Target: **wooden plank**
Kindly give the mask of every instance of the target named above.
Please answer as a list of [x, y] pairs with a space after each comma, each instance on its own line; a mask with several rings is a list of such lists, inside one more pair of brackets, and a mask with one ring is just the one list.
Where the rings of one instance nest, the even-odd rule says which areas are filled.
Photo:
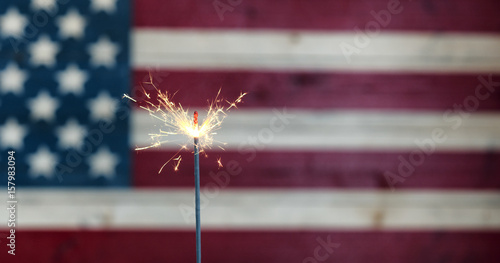
[[[288, 29], [338, 30], [352, 30], [357, 26], [363, 29], [369, 21], [377, 21], [371, 12], [379, 13], [383, 10], [388, 10], [388, 4], [394, 2], [399, 13], [393, 12], [388, 20], [384, 18], [381, 28], [389, 30], [418, 30], [441, 31], [470, 31], [497, 32], [500, 28], [500, 18], [497, 11], [499, 6], [496, 0], [458, 1], [447, 2], [441, 1], [419, 1], [403, 0], [399, 1], [381, 0], [369, 0], [334, 1], [322, 0], [311, 1], [291, 0], [276, 0], [271, 2], [264, 0], [240, 1], [204, 1], [188, 0], [180, 2], [173, 0], [143, 0], [134, 2], [134, 26], [139, 27], [167, 27], [190, 28], [234, 28], [253, 29], [257, 28]], [[214, 6], [214, 2], [219, 2], [219, 13]]]
[[[369, 231], [374, 229], [391, 230], [458, 230], [500, 230], [500, 193], [484, 191], [400, 191], [396, 192], [356, 190], [350, 191], [310, 190], [224, 190], [202, 187], [202, 200], [203, 225], [205, 229], [305, 229], [352, 229]], [[191, 229], [194, 225], [193, 190], [136, 190], [132, 191], [116, 190], [103, 191], [74, 189], [72, 190], [24, 190], [18, 194], [18, 203], [23, 204], [18, 213], [19, 228], [40, 228], [75, 229], [83, 227], [93, 229], [163, 229]], [[8, 210], [0, 212], [6, 218]]]
[[[500, 149], [500, 131], [499, 114], [487, 112], [483, 113], [463, 112], [456, 112], [452, 109], [447, 112], [415, 112], [393, 111], [342, 111], [328, 110], [320, 111], [277, 108], [258, 110], [238, 110], [232, 111], [214, 137], [218, 141], [224, 142], [224, 148], [230, 150], [259, 148], [263, 147], [273, 150], [363, 150], [382, 150], [411, 151], [418, 148], [418, 143], [428, 140], [432, 141], [438, 151], [479, 151]], [[131, 120], [132, 124], [132, 145], [142, 147], [153, 143], [150, 137], [150, 133], [158, 133], [160, 129], [166, 129], [161, 121], [150, 116], [147, 111], [140, 109], [132, 110]], [[190, 139], [182, 135], [170, 135], [159, 139], [167, 142], [160, 146], [165, 149], [179, 149], [179, 145], [192, 144]], [[204, 120], [204, 111], [200, 111], [200, 120]], [[440, 134], [435, 139], [433, 134]]]
[[[202, 186], [215, 184], [224, 188], [246, 188], [250, 187], [293, 188], [380, 189], [389, 189], [390, 187], [384, 175], [387, 171], [396, 174], [400, 174], [398, 170], [402, 162], [400, 158], [409, 161], [411, 152], [371, 151], [364, 150], [356, 151], [275, 151], [268, 149], [253, 152], [247, 151], [208, 151], [208, 158], [200, 158], [201, 169], [205, 174], [201, 178]], [[440, 152], [426, 157], [423, 163], [418, 166], [412, 166], [416, 169], [393, 187], [397, 190], [408, 189], [500, 189], [500, 153], [491, 151], [484, 152]], [[141, 187], [191, 187], [193, 183], [191, 166], [193, 159], [192, 154], [187, 152], [182, 155], [183, 160], [178, 171], [174, 173], [172, 165], [167, 165], [162, 174], [158, 175], [159, 170], [166, 160], [175, 154], [175, 151], [148, 151], [133, 152], [134, 168], [133, 175], [134, 185]], [[219, 169], [216, 162], [216, 158], [221, 158], [224, 167]], [[226, 183], [225, 177], [229, 177]]]
[[[167, 69], [227, 70], [232, 69], [261, 70], [347, 71], [396, 72], [473, 73], [500, 73], [500, 36], [495, 34], [451, 33], [424, 33], [384, 32], [369, 38], [366, 43], [356, 45], [357, 33], [341, 32], [286, 31], [249, 31], [162, 29], [149, 29], [141, 28], [132, 33], [132, 63], [135, 68], [145, 68], [151, 66], [156, 66]], [[354, 47], [358, 51], [349, 53]], [[347, 50], [346, 45], [351, 45]]]
[[[228, 71], [164, 70], [153, 68], [149, 70], [134, 70], [133, 75], [134, 90], [131, 94], [136, 98], [144, 98], [142, 86], [155, 98], [155, 93], [152, 86], [140, 83], [149, 82], [150, 73], [156, 86], [163, 91], [175, 92], [174, 100], [187, 107], [207, 107], [207, 99], [213, 98], [221, 89], [221, 97], [230, 100], [236, 98], [242, 92], [248, 93], [239, 108], [264, 108], [281, 107], [323, 109], [399, 109], [422, 110], [447, 110], [455, 104], [461, 104], [469, 96], [475, 96], [477, 87], [481, 82], [478, 75], [472, 74], [404, 74], [382, 73], [378, 74], [368, 73], [345, 73], [333, 72], [329, 73], [305, 72]], [[486, 100], [482, 100], [477, 111], [495, 111], [500, 109], [500, 92], [494, 92]], [[493, 82], [500, 82], [500, 75], [491, 76]], [[481, 76], [488, 81], [490, 75], [486, 74]]]
[[[321, 231], [229, 231], [225, 230], [215, 231], [202, 230], [202, 253], [203, 262], [242, 262], [243, 259], [248, 262], [272, 263], [313, 262], [315, 255], [319, 255], [326, 262], [346, 262], [353, 263], [376, 262], [398, 263], [403, 262], [463, 262], [467, 261], [496, 263], [500, 258], [500, 253], [497, 247], [500, 242], [500, 232], [464, 231], [451, 232], [445, 231], [392, 231], [388, 232], [370, 231], [325, 230]], [[15, 258], [22, 262], [34, 262], [45, 263], [60, 262], [75, 263], [83, 260], [96, 263], [115, 262], [195, 262], [195, 248], [194, 231], [138, 230], [96, 231], [79, 230], [71, 231], [19, 231], [19, 246], [30, 247], [31, 254], [19, 251]], [[13, 258], [5, 252], [0, 254], [1, 261]], [[331, 245], [330, 250], [325, 250], [320, 241]]]

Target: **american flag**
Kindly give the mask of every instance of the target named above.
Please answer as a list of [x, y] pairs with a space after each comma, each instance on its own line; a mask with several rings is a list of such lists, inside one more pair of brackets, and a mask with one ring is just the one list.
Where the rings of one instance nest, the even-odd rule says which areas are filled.
[[[151, 91], [150, 80], [163, 91], [176, 92], [174, 99], [192, 111], [204, 109], [221, 88], [221, 96], [230, 100], [248, 91], [239, 109], [230, 112], [215, 138], [225, 143], [224, 151], [215, 147], [201, 158], [202, 214], [202, 262], [499, 262], [500, 233], [500, 103], [500, 2], [492, 0], [462, 1], [375, 0], [329, 1], [275, 0], [213, 0], [207, 1], [129, 0], [2, 0], [0, 7], [0, 138], [2, 183], [7, 187], [8, 152], [14, 150], [16, 197], [15, 256], [8, 253], [11, 233], [8, 224], [0, 225], [0, 261], [10, 262], [194, 262], [195, 254], [192, 153], [185, 150], [178, 172], [170, 164], [158, 175], [159, 168], [179, 150], [182, 139], [139, 152], [133, 149], [151, 144], [150, 133], [156, 132], [163, 124], [121, 96], [127, 94], [140, 99], [144, 90]], [[6, 223], [10, 215], [6, 208], [0, 215]], [[6, 187], [1, 201], [10, 201]]]

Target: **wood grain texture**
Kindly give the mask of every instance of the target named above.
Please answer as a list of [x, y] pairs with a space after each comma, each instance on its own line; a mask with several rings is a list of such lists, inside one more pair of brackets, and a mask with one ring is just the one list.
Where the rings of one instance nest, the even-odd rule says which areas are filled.
[[[261, 70], [350, 71], [390, 72], [477, 73], [500, 73], [500, 36], [496, 34], [463, 33], [395, 32], [383, 32], [363, 40], [357, 40], [357, 34], [353, 32], [277, 31], [253, 31], [162, 29], [139, 28], [132, 33], [132, 55], [133, 67], [138, 68], [157, 66], [167, 69], [176, 69]], [[358, 49], [346, 58], [345, 45]]]
[[[392, 231], [388, 232], [370, 231], [336, 231], [332, 230], [316, 231], [204, 231], [202, 235], [203, 261], [208, 263], [223, 262], [250, 262], [273, 263], [307, 262], [305, 258], [314, 257], [314, 250], [320, 247], [318, 253], [322, 256], [327, 253], [321, 249], [318, 239], [341, 245], [331, 250], [326, 262], [343, 262], [356, 263], [375, 262], [398, 263], [402, 262], [415, 263], [427, 262], [432, 263], [457, 263], [461, 262], [496, 263], [500, 260], [500, 253], [496, 245], [500, 242], [500, 234], [477, 231], [459, 231], [455, 232], [439, 231], [422, 232], [408, 231]], [[50, 263], [59, 262], [73, 263], [85, 261], [98, 263], [117, 262], [195, 262], [194, 231], [136, 231], [132, 230], [112, 231], [54, 231], [18, 231], [24, 245], [30, 248], [31, 253], [20, 253], [15, 257], [22, 262]], [[0, 253], [0, 259], [3, 261], [13, 257], [5, 253]]]
[[[284, 188], [332, 188], [355, 189], [359, 188], [368, 189], [389, 189], [389, 185], [383, 174], [388, 171], [398, 174], [398, 167], [401, 162], [400, 156], [408, 161], [411, 152], [377, 151], [274, 151], [269, 149], [265, 151], [256, 151], [255, 156], [250, 152], [227, 151], [209, 152], [207, 158], [200, 158], [201, 171], [205, 172], [201, 179], [202, 186], [212, 183], [222, 184], [216, 182], [214, 177], [223, 178], [230, 170], [226, 167], [218, 170], [216, 157], [220, 157], [225, 166], [232, 161], [238, 164], [233, 170], [238, 171], [241, 166], [241, 172], [236, 176], [227, 175], [230, 179], [225, 188], [243, 188], [250, 187], [265, 188], [269, 187]], [[414, 173], [407, 177], [404, 182], [396, 184], [395, 189], [500, 189], [500, 168], [498, 164], [500, 160], [498, 152], [488, 151], [486, 152], [444, 152], [436, 153], [426, 158], [423, 164], [415, 168]], [[193, 157], [188, 153], [182, 154], [183, 162], [178, 172], [173, 171], [172, 166], [168, 165], [162, 174], [158, 175], [159, 169], [176, 151], [140, 151], [133, 153], [135, 162], [134, 169], [134, 185], [141, 187], [191, 187], [193, 183], [191, 164]]]
[[[133, 89], [132, 94], [136, 99], [143, 98], [143, 86], [155, 98], [155, 93], [152, 86], [144, 83], [150, 80], [150, 74], [156, 86], [162, 91], [175, 92], [174, 100], [187, 107], [204, 107], [208, 106], [207, 99], [213, 98], [221, 89], [221, 97], [230, 100], [236, 98], [242, 92], [247, 92], [242, 104], [237, 106], [242, 109], [249, 108], [268, 108], [279, 107], [321, 109], [385, 109], [430, 110], [447, 110], [455, 104], [461, 104], [469, 96], [475, 96], [477, 86], [481, 84], [479, 76], [489, 79], [488, 74], [413, 74], [371, 73], [362, 72], [352, 73], [331, 72], [327, 73], [296, 71], [298, 72], [234, 71], [162, 70], [155, 67], [148, 70], [133, 70]], [[500, 93], [497, 89], [487, 100], [482, 100], [477, 111], [500, 111]], [[493, 82], [500, 82], [500, 75], [491, 75]]]
[[[500, 231], [500, 194], [492, 191], [453, 191], [405, 190], [394, 192], [386, 191], [311, 189], [216, 189], [212, 186], [203, 186], [201, 190], [201, 202], [202, 224], [204, 229], [277, 230], [351, 229], [358, 230], [483, 230]], [[18, 194], [18, 203], [24, 204], [18, 212], [19, 229], [81, 229], [194, 229], [193, 194], [191, 189], [143, 189], [130, 191], [116, 190], [103, 191], [79, 189], [70, 190], [26, 190]], [[0, 215], [7, 217], [8, 211], [1, 211]]]
[[[213, 1], [205, 1], [189, 0], [185, 1], [167, 0], [141, 0], [134, 2], [134, 26], [139, 27], [167, 27], [190, 28], [242, 28], [246, 29], [257, 28], [290, 29], [339, 30], [352, 30], [355, 26], [364, 27], [367, 22], [374, 20], [370, 12], [377, 12], [388, 9], [389, 0], [362, 0], [340, 1], [318, 0], [312, 1], [290, 0], [279, 0], [270, 2], [265, 0], [254, 0], [230, 1], [238, 4], [233, 7], [229, 6], [230, 10], [225, 12], [222, 21], [213, 5]], [[392, 16], [390, 22], [385, 28], [389, 30], [418, 30], [441, 31], [471, 31], [498, 32], [500, 28], [500, 19], [498, 15], [499, 3], [494, 0], [484, 0], [472, 1], [468, 0], [448, 1], [400, 0], [401, 12]], [[226, 0], [219, 1], [228, 4]]]
[[[228, 150], [266, 149], [273, 150], [302, 150], [309, 151], [314, 150], [323, 151], [340, 150], [411, 151], [418, 148], [423, 142], [431, 141], [436, 151], [484, 151], [500, 149], [500, 129], [499, 114], [490, 112], [478, 113], [463, 112], [465, 117], [452, 110], [440, 112], [369, 111], [338, 111], [332, 110], [318, 111], [282, 108], [266, 109], [238, 110], [232, 111], [224, 121], [220, 129], [215, 131], [214, 139], [220, 142], [214, 145], [216, 150], [218, 145]], [[150, 134], [158, 133], [159, 129], [168, 129], [161, 121], [150, 116], [146, 110], [137, 109], [132, 112], [131, 118], [132, 128], [132, 145], [141, 147], [150, 145], [157, 140], [151, 140]], [[193, 145], [189, 137], [182, 135], [169, 135], [160, 138], [162, 149], [179, 149], [181, 145]], [[205, 112], [198, 110], [203, 121]]]

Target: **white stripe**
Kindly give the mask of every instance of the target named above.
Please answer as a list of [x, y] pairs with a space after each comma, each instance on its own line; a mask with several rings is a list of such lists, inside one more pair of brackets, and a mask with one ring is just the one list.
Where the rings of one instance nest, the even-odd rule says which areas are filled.
[[[416, 143], [433, 139], [433, 132], [437, 129], [442, 129], [447, 140], [435, 143], [437, 150], [489, 150], [500, 149], [500, 114], [494, 113], [472, 113], [470, 117], [461, 119], [462, 123], [454, 130], [453, 125], [458, 124], [457, 119], [451, 120], [443, 118], [443, 112], [351, 111], [312, 111], [291, 109], [247, 110], [239, 109], [230, 112], [223, 125], [213, 138], [226, 143], [225, 149], [236, 149], [253, 145], [258, 145], [257, 149], [283, 150], [294, 149], [329, 150], [355, 149], [366, 150], [410, 150], [419, 148]], [[132, 146], [146, 146], [152, 144], [149, 133], [157, 133], [162, 126], [162, 122], [149, 116], [145, 110], [135, 109], [132, 115]], [[161, 145], [166, 149], [178, 149], [180, 144], [191, 143], [190, 139], [180, 136], [169, 136], [170, 142]], [[285, 112], [294, 115], [287, 124], [280, 120], [276, 112]], [[453, 118], [458, 118], [459, 114], [452, 114]], [[199, 111], [202, 120], [202, 111]]]
[[[404, 72], [409, 71], [436, 72], [500, 72], [500, 34], [459, 33], [433, 33], [429, 32], [405, 33], [384, 32], [370, 39], [366, 46], [355, 45], [356, 34], [342, 31], [314, 31], [226, 30], [160, 29], [141, 29], [134, 30], [132, 37], [132, 58], [134, 68], [144, 68], [154, 66], [175, 69], [225, 69], [276, 70], [313, 70], [374, 71]], [[360, 51], [350, 56], [351, 61], [349, 64], [340, 46], [342, 43], [351, 45]]]
[[[207, 205], [202, 210], [202, 224], [204, 229], [308, 229], [345, 228], [373, 230], [378, 229], [431, 229], [435, 230], [442, 229], [500, 229], [500, 194], [496, 192], [483, 192], [406, 191], [394, 192], [374, 191], [305, 190], [244, 190], [222, 191], [216, 196], [202, 201], [202, 205]], [[43, 190], [25, 189], [18, 191], [17, 224], [19, 228], [187, 228], [191, 229], [193, 224], [185, 220], [178, 206], [184, 204], [192, 215], [193, 190], [149, 189], [131, 191], [123, 190], [74, 190], [45, 189]], [[1, 209], [0, 217], [8, 218], [7, 209]]]

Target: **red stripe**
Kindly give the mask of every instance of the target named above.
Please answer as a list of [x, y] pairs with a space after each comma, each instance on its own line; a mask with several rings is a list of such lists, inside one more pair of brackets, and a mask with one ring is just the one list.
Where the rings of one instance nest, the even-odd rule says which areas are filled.
[[[398, 174], [399, 156], [403, 156], [404, 160], [409, 160], [409, 152], [303, 152], [257, 152], [253, 160], [251, 153], [239, 153], [235, 151], [225, 151], [223, 152], [209, 152], [209, 158], [200, 158], [200, 169], [205, 172], [201, 179], [201, 186], [211, 182], [223, 187], [284, 187], [291, 188], [314, 187], [351, 188], [366, 188], [373, 189], [388, 188], [388, 183], [384, 176], [385, 170]], [[491, 152], [485, 153], [477, 153], [436, 153], [427, 157], [422, 165], [416, 166], [415, 172], [407, 177], [404, 182], [396, 184], [395, 188], [450, 189], [500, 189], [500, 165], [500, 153]], [[134, 152], [134, 185], [141, 187], [193, 187], [193, 155], [186, 152], [183, 157], [179, 172], [173, 172], [172, 166], [168, 165], [163, 173], [158, 176], [158, 171], [165, 161], [172, 156], [175, 152], [146, 150]], [[216, 159], [219, 155], [225, 167], [218, 170]], [[228, 183], [226, 180], [216, 181], [216, 178], [229, 178]], [[227, 166], [231, 160], [234, 167]], [[240, 168], [241, 172], [236, 174]]]
[[[364, 0], [338, 1], [318, 0], [314, 1], [288, 0], [277, 0], [273, 1], [263, 0], [242, 1], [214, 0], [205, 1], [191, 0], [182, 1], [172, 0], [135, 0], [134, 5], [134, 25], [140, 27], [178, 27], [201, 28], [259, 28], [292, 29], [343, 30], [352, 30], [356, 26], [363, 28], [369, 21], [376, 21], [370, 12], [374, 11], [387, 10], [390, 0]], [[385, 29], [396, 30], [465, 31], [483, 31], [496, 32], [500, 30], [499, 2], [495, 0], [459, 1], [420, 1], [400, 0], [400, 6], [404, 9], [398, 14], [393, 14]], [[241, 3], [223, 14], [224, 19], [222, 21], [213, 5], [215, 1]]]
[[[151, 72], [154, 81], [160, 89], [172, 92], [178, 91], [174, 99], [184, 106], [197, 107], [207, 107], [207, 99], [213, 98], [222, 87], [221, 97], [235, 100], [241, 91], [248, 92], [241, 107], [286, 107], [327, 108], [355, 108], [444, 110], [452, 108], [454, 104], [463, 104], [465, 99], [470, 96], [475, 96], [475, 91], [480, 82], [477, 75], [431, 74], [390, 74], [344, 73], [263, 72], [225, 72], [211, 71], [207, 72], [187, 71], [152, 71]], [[478, 110], [500, 110], [500, 92], [493, 92], [490, 97], [480, 103]], [[135, 98], [140, 98], [142, 94], [141, 83], [149, 80], [149, 73], [145, 71], [134, 71]], [[495, 75], [491, 78], [498, 83], [500, 75]], [[151, 94], [155, 94], [150, 86], [144, 84], [145, 89], [151, 89]], [[489, 75], [484, 75], [487, 80]], [[484, 93], [488, 90], [480, 90]]]
[[[495, 263], [500, 260], [500, 251], [498, 247], [500, 240], [500, 234], [496, 232], [348, 232], [329, 231], [315, 232], [299, 231], [295, 232], [259, 231], [202, 231], [202, 253], [203, 262], [253, 262], [266, 263], [315, 262], [305, 258], [317, 256], [325, 257], [326, 262], [347, 262], [351, 263], [380, 262], [390, 263], [411, 262], [490, 262]], [[169, 231], [21, 231], [17, 232], [16, 257], [6, 254], [7, 247], [3, 244], [4, 250], [0, 255], [1, 262], [73, 263], [80, 262], [106, 263], [115, 262], [195, 262], [195, 242], [194, 232]], [[339, 247], [333, 246], [329, 253], [321, 247], [321, 240], [341, 245]]]

